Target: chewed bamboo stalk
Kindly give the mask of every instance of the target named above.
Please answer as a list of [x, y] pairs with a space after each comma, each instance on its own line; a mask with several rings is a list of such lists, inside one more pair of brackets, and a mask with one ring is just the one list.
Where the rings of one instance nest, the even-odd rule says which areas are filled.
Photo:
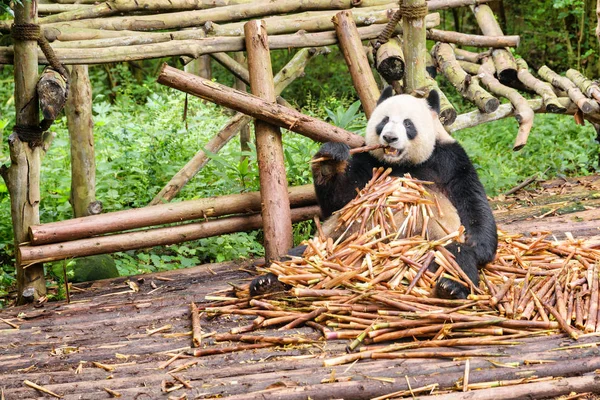
[[[391, 177], [389, 169], [374, 170], [372, 178], [358, 196], [337, 213], [344, 234], [335, 241], [320, 230], [318, 235], [306, 242], [307, 248], [302, 256], [272, 263], [266, 270], [277, 275], [282, 282], [291, 286], [290, 290], [247, 299], [247, 291], [240, 287], [238, 300], [228, 300], [197, 307], [209, 315], [233, 314], [249, 319], [250, 324], [233, 328], [230, 335], [215, 334], [215, 339], [241, 342], [250, 344], [214, 349], [215, 353], [265, 346], [297, 344], [310, 344], [314, 340], [286, 337], [245, 334], [260, 329], [279, 328], [282, 332], [305, 325], [314, 329], [326, 340], [347, 340], [347, 351], [353, 353], [325, 361], [326, 367], [368, 358], [486, 356], [451, 347], [501, 344], [510, 346], [518, 338], [560, 330], [577, 340], [581, 331], [592, 332], [600, 328], [599, 249], [588, 247], [582, 241], [551, 242], [551, 234], [530, 237], [500, 232], [497, 258], [480, 271], [480, 285], [474, 286], [445, 246], [460, 240], [464, 232], [462, 228], [434, 242], [421, 236], [425, 231], [415, 224], [416, 218], [432, 218], [436, 204], [428, 196], [426, 188], [429, 183], [405, 177]], [[452, 300], [432, 298], [435, 282], [442, 276], [456, 281], [472, 289], [468, 299]], [[380, 344], [407, 337], [418, 338], [417, 342], [397, 343], [386, 346]], [[446, 347], [443, 351], [406, 351], [427, 347]], [[400, 213], [406, 217], [403, 223], [395, 224], [394, 217]], [[213, 354], [209, 348], [195, 350], [198, 355]], [[433, 273], [428, 266], [435, 261], [440, 267]]]

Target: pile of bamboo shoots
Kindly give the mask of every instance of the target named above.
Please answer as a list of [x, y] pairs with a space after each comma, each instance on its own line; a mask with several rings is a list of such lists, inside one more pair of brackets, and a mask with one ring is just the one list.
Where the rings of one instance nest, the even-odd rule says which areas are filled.
[[[234, 314], [255, 316], [251, 324], [233, 329], [229, 335], [218, 335], [217, 339], [258, 342], [265, 346], [290, 344], [283, 338], [243, 334], [263, 328], [279, 326], [282, 331], [304, 325], [317, 329], [326, 340], [350, 339], [347, 349], [351, 352], [363, 345], [374, 344], [405, 338], [417, 338], [423, 341], [393, 344], [385, 347], [377, 346], [376, 357], [456, 357], [467, 354], [478, 356], [491, 354], [456, 351], [431, 353], [405, 353], [406, 349], [426, 347], [512, 344], [514, 339], [560, 329], [575, 339], [583, 332], [600, 332], [600, 321], [598, 264], [600, 251], [573, 239], [562, 242], [547, 240], [549, 233], [526, 237], [500, 232], [498, 253], [495, 260], [480, 271], [480, 286], [475, 288], [444, 246], [461, 238], [462, 231], [453, 232], [438, 241], [426, 240], [427, 232], [414, 225], [418, 214], [422, 220], [432, 217], [435, 203], [425, 197], [427, 183], [406, 177], [393, 178], [380, 168], [357, 197], [339, 212], [339, 219], [345, 226], [360, 225], [352, 234], [350, 229], [335, 242], [321, 233], [307, 242], [307, 248], [303, 256], [272, 263], [266, 270], [277, 275], [280, 281], [291, 286], [291, 290], [248, 299], [246, 291], [239, 292], [241, 299], [209, 304], [203, 308], [207, 314]], [[471, 295], [466, 300], [446, 300], [431, 297], [436, 280], [442, 276], [471, 287]], [[364, 351], [328, 361], [335, 364], [372, 356], [368, 346]], [[401, 213], [407, 217], [401, 226], [396, 226], [394, 215]], [[428, 269], [433, 261], [440, 266], [434, 273]]]

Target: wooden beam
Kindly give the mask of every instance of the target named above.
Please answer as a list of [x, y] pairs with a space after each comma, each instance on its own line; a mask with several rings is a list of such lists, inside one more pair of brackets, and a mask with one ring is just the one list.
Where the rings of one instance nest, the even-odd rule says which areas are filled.
[[[22, 268], [26, 271], [36, 263], [54, 261], [69, 258], [111, 253], [163, 245], [169, 245], [223, 234], [253, 230], [263, 228], [262, 217], [258, 214], [247, 216], [240, 216], [217, 219], [204, 222], [186, 224], [177, 226], [110, 235], [35, 246], [24, 245], [17, 248], [17, 259]], [[291, 222], [297, 222], [307, 220], [312, 218], [321, 212], [317, 205], [292, 209], [291, 214]]]

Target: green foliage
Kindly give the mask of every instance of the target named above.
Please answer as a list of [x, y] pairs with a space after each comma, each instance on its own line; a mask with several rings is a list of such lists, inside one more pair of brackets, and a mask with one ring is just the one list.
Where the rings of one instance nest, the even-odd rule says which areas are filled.
[[512, 150], [518, 126], [514, 119], [507, 119], [489, 123], [457, 132], [455, 136], [465, 148], [475, 165], [488, 194], [493, 195], [503, 192], [515, 186], [531, 175], [547, 171], [545, 175], [539, 175], [545, 179], [565, 175], [587, 175], [597, 171], [598, 165], [599, 146], [595, 139], [596, 133], [589, 123], [584, 127], [576, 125], [572, 117], [550, 114], [537, 114], [526, 146], [516, 153]]

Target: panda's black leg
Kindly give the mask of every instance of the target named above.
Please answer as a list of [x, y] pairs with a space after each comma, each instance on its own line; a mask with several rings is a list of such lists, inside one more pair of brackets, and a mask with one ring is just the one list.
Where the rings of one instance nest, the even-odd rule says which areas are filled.
[[[250, 283], [249, 288], [250, 296], [253, 297], [269, 293], [279, 292], [281, 291], [288, 290], [290, 286], [279, 281], [277, 275], [270, 273], [269, 273], [255, 277]], [[305, 245], [300, 245], [288, 250], [287, 255], [292, 256], [301, 257], [307, 246]], [[288, 257], [284, 257], [283, 260], [289, 259]]]
[[[446, 247], [455, 257], [457, 263], [477, 288], [479, 284], [479, 276], [474, 254], [472, 250], [463, 245], [452, 244]], [[471, 292], [469, 287], [450, 279], [444, 278], [442, 277], [437, 281], [434, 295], [439, 298], [448, 299], [466, 299]], [[430, 269], [437, 270], [438, 266], [434, 263]]]

